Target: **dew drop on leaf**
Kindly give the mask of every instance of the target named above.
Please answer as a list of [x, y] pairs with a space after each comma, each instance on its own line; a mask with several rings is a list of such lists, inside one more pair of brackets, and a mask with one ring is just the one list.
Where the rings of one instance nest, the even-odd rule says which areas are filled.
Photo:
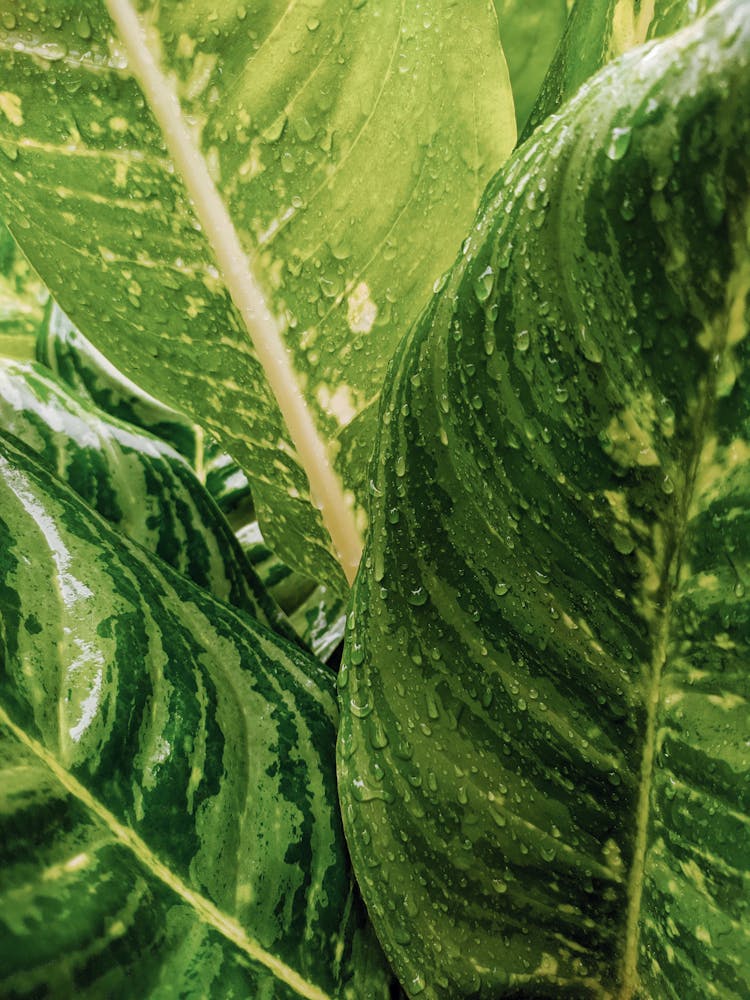
[[606, 154], [611, 160], [616, 161], [622, 159], [628, 150], [630, 142], [632, 130], [627, 126], [622, 128], [614, 128], [610, 136], [610, 140], [606, 149]]

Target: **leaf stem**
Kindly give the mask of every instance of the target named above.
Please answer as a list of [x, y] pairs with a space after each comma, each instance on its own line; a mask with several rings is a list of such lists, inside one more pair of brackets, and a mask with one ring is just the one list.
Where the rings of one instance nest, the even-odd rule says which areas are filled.
[[138, 82], [163, 133], [165, 145], [190, 195], [197, 217], [210, 244], [230, 295], [242, 318], [280, 409], [301, 464], [309, 481], [311, 492], [348, 581], [353, 581], [361, 557], [362, 545], [352, 508], [346, 501], [342, 484], [331, 463], [328, 451], [302, 393], [299, 380], [284, 342], [282, 325], [271, 308], [197, 143], [184, 117], [175, 88], [158, 63], [148, 43], [147, 33], [130, 0], [106, 0], [107, 7], [127, 52], [129, 67]]

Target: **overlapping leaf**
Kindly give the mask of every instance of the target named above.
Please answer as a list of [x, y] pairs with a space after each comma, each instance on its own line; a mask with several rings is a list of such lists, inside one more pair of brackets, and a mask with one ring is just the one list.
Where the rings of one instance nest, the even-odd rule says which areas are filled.
[[[288, 614], [294, 633], [324, 662], [339, 648], [343, 637], [344, 601], [336, 592], [290, 569], [272, 551], [264, 541], [256, 519], [249, 481], [239, 466], [184, 415], [167, 407], [122, 376], [71, 323], [58, 306], [53, 306], [48, 322], [39, 334], [37, 345], [37, 357], [71, 387], [109, 414], [150, 432], [170, 443], [188, 459], [195, 473], [221, 509], [262, 584], [274, 601]], [[222, 547], [232, 562], [237, 561], [237, 544], [232, 538]], [[209, 515], [206, 527], [216, 521], [215, 512], [204, 504], [204, 513]], [[202, 495], [203, 488], [195, 482], [193, 489]], [[282, 634], [287, 634], [288, 626], [282, 622]], [[195, 547], [188, 544], [184, 547], [192, 553]], [[221, 537], [227, 533], [222, 520]], [[131, 506], [140, 507], [134, 496]], [[219, 597], [225, 595], [212, 589]]]
[[715, 998], [740, 1000], [750, 993], [750, 749], [748, 745], [750, 586], [750, 188], [750, 3], [730, 0], [670, 39], [633, 51], [604, 71], [516, 154], [492, 184], [478, 222], [450, 279], [395, 360], [382, 411], [370, 540], [358, 582], [341, 686], [340, 792], [357, 874], [381, 939], [410, 994], [428, 997]]
[[0, 991], [4, 996], [155, 997], [249, 996], [263, 998], [388, 997], [388, 975], [352, 883], [337, 808], [333, 748], [337, 715], [330, 676], [314, 660], [194, 586], [114, 531], [43, 467], [3, 436], [0, 483], [0, 764], [1, 768]]
[[632, 48], [654, 39], [666, 36], [690, 24], [712, 7], [717, 0], [610, 0], [575, 0], [565, 32], [524, 131], [524, 137], [554, 112], [603, 66]]
[[[485, 184], [514, 143], [512, 100], [492, 7], [484, 0], [414, 4], [317, 0], [288, 6], [271, 0], [252, 5], [235, 0], [226, 3], [138, 4], [165, 72], [176, 81], [181, 103], [245, 249], [284, 322], [302, 393], [347, 485], [361, 501], [365, 494], [364, 464], [374, 435], [376, 403], [387, 361], [461, 241]], [[103, 0], [25, 1], [0, 4], [0, 92], [4, 95], [0, 123], [0, 204], [30, 258], [70, 317], [129, 377], [195, 418], [254, 475], [253, 492], [260, 509], [274, 512], [262, 525], [272, 545], [288, 562], [335, 589], [345, 584], [303, 473], [242, 323], [216, 270], [213, 249], [204, 238], [142, 94], [128, 72], [128, 56], [115, 36]]]
[[507, 61], [513, 93], [518, 132], [522, 131], [534, 105], [567, 22], [568, 14], [568, 5], [565, 0], [494, 0], [500, 28], [500, 34]]
[[158, 437], [173, 447], [189, 461], [194, 470], [201, 474], [205, 465], [205, 436], [200, 428], [181, 413], [169, 407], [137, 386], [114, 367], [73, 324], [57, 304], [53, 303], [46, 323], [42, 326], [36, 339], [35, 352], [36, 360], [48, 368], [77, 395], [84, 397], [105, 413]]
[[155, 554], [199, 586], [248, 613], [286, 637], [294, 640], [295, 632], [250, 565], [227, 522], [183, 458], [163, 442], [103, 413], [68, 391], [50, 372], [36, 364], [0, 360], [0, 430], [14, 434], [42, 457], [49, 467], [95, 510], [126, 535]]

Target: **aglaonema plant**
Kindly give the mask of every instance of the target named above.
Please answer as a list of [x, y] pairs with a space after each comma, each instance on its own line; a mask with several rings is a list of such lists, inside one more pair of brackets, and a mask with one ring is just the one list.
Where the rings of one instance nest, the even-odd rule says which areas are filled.
[[2, 742], [0, 993], [12, 997], [552, 998], [632, 1000], [743, 1000], [750, 991], [749, 607], [747, 334], [750, 305], [750, 1], [604, 0], [399, 4], [377, 0], [242, 3], [0, 0], [0, 213], [42, 280], [7, 240], [2, 287], [13, 359], [0, 362], [0, 731]]

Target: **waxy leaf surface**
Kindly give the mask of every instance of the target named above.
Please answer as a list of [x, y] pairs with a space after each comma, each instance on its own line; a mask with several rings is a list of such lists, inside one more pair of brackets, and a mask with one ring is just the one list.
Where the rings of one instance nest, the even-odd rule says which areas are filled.
[[48, 292], [18, 248], [6, 227], [0, 221], [0, 355], [26, 359], [33, 356], [36, 335], [43, 322]]
[[353, 885], [338, 813], [333, 749], [337, 719], [332, 679], [319, 663], [233, 609], [215, 600], [112, 529], [37, 461], [3, 435], [0, 468], [0, 763], [2, 866], [0, 870], [0, 993], [16, 997], [194, 997], [239, 995], [265, 998], [388, 997], [388, 975]]
[[381, 412], [371, 535], [358, 581], [340, 686], [339, 768], [345, 827], [365, 900], [384, 946], [410, 995], [449, 998], [549, 997], [743, 1000], [750, 992], [750, 674], [750, 321], [750, 120], [750, 3], [723, 2], [697, 24], [614, 62], [516, 153], [490, 186], [478, 222], [444, 289], [396, 357]]
[[166, 561], [169, 565], [217, 597], [246, 612], [292, 641], [296, 635], [278, 605], [269, 595], [242, 550], [229, 525], [186, 461], [165, 443], [107, 415], [71, 392], [50, 372], [39, 365], [0, 359], [0, 430], [13, 434], [39, 455], [55, 473], [117, 529]]

